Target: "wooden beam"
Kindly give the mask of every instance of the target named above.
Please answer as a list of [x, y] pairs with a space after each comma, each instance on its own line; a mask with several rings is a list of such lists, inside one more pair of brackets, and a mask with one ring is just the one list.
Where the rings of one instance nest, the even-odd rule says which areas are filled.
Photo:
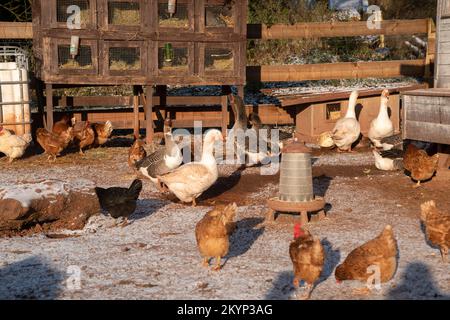
[[367, 26], [367, 21], [333, 22], [299, 23], [293, 25], [277, 24], [270, 26], [258, 24], [248, 25], [247, 30], [247, 39], [260, 39], [264, 40], [279, 39], [293, 39], [310, 38], [333, 37], [346, 37], [370, 35], [398, 35], [427, 34], [428, 19], [415, 19], [413, 20], [389, 20], [381, 21], [381, 29], [369, 29]]
[[52, 84], [46, 84], [46, 116], [47, 114], [46, 122], [46, 126], [47, 130], [52, 131], [53, 127], [53, 91]]
[[22, 22], [0, 22], [0, 39], [33, 39], [33, 32], [32, 23]]
[[[334, 22], [300, 23], [294, 25], [278, 24], [270, 26], [259, 24], [251, 24], [247, 25], [247, 39], [261, 39], [265, 40], [274, 39], [291, 39], [308, 38], [356, 36], [373, 35], [399, 35], [422, 34], [427, 33], [428, 19], [415, 19], [413, 20], [389, 20], [381, 21], [381, 29], [369, 29], [366, 21]], [[33, 34], [32, 23], [14, 22], [0, 22], [0, 39], [33, 39]], [[98, 38], [99, 32], [95, 30], [90, 37], [94, 38]], [[48, 32], [53, 32], [56, 37], [61, 34], [56, 30], [48, 30]], [[116, 33], [110, 31], [109, 36], [111, 38], [117, 37]], [[222, 34], [221, 38], [215, 41], [225, 41]], [[104, 33], [104, 37], [108, 38], [108, 33]], [[199, 34], [199, 41], [204, 34]], [[240, 40], [231, 38], [228, 40]], [[83, 30], [85, 36], [87, 32]]]
[[152, 99], [154, 92], [154, 87], [152, 86], [146, 86], [145, 92], [146, 98], [145, 112], [146, 120], [146, 143], [150, 145], [153, 141], [154, 130], [153, 127], [153, 121], [152, 117], [153, 109], [153, 99]]
[[371, 77], [380, 78], [387, 78], [403, 76], [423, 76], [425, 69], [425, 60], [420, 59], [416, 60], [401, 60], [387, 61], [365, 62], [349, 62], [318, 64], [296, 65], [272, 65], [247, 67], [247, 82], [284, 82], [314, 80], [337, 79], [358, 79]]

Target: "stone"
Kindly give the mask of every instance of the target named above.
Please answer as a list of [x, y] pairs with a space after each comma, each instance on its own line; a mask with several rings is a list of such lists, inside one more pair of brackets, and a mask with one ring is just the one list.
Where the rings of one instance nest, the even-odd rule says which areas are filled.
[[101, 212], [100, 205], [95, 190], [95, 183], [89, 180], [79, 179], [68, 182], [52, 179], [43, 180], [43, 181], [12, 184], [0, 184], [0, 233], [16, 232], [32, 228], [45, 231], [47, 230], [64, 229], [75, 230], [83, 228], [90, 217]]

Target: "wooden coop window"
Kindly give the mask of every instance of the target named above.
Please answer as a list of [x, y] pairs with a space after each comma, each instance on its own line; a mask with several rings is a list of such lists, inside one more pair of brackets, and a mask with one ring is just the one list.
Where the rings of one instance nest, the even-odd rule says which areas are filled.
[[193, 15], [192, 13], [193, 5], [190, 0], [177, 0], [175, 13], [171, 17], [168, 11], [168, 0], [158, 0], [158, 22], [159, 28], [168, 28], [189, 29], [193, 29]]
[[52, 49], [52, 58], [50, 62], [52, 66], [52, 70], [57, 74], [76, 74], [80, 75], [87, 74], [96, 74], [98, 69], [97, 54], [97, 46], [95, 41], [85, 40], [80, 42], [77, 55], [73, 58], [70, 54], [70, 39], [58, 39], [52, 43], [51, 47]]
[[93, 24], [93, 16], [94, 18], [93, 11], [91, 5], [91, 1], [87, 0], [55, 0], [54, 3], [56, 15], [56, 23], [58, 27], [67, 28], [67, 21], [73, 13], [71, 12], [67, 13], [67, 9], [74, 4], [80, 8], [80, 18], [81, 28], [84, 29]]
[[146, 69], [144, 61], [146, 55], [146, 51], [142, 43], [138, 42], [131, 42], [127, 43], [119, 42], [106, 42], [104, 51], [107, 52], [107, 57], [104, 62], [109, 75], [118, 76], [143, 75]]
[[341, 118], [341, 103], [332, 103], [330, 104], [326, 104], [326, 120], [331, 121], [336, 121]]
[[164, 43], [160, 42], [158, 46], [158, 69], [160, 74], [165, 73], [170, 73], [177, 74], [182, 73], [187, 74], [189, 71], [191, 63], [190, 62], [191, 50], [188, 44], [184, 43]]
[[141, 12], [140, 3], [137, 1], [121, 1], [113, 0], [107, 2], [108, 18], [108, 25], [119, 26], [140, 26], [141, 22]]
[[219, 74], [226, 73], [233, 73], [235, 66], [235, 59], [234, 50], [229, 48], [223, 47], [211, 47], [205, 47], [204, 64], [204, 69], [205, 73], [221, 73]]
[[205, 5], [205, 26], [208, 28], [234, 28], [235, 24], [235, 14], [234, 5], [235, 1], [231, 0], [206, 0]]

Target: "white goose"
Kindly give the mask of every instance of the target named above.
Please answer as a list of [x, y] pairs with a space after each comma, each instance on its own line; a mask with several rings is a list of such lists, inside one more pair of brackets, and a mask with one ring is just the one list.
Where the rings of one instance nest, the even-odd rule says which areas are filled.
[[394, 127], [392, 122], [389, 117], [388, 110], [389, 95], [389, 91], [385, 89], [381, 95], [380, 107], [378, 116], [371, 123], [368, 135], [369, 138], [372, 142], [377, 148], [381, 148], [384, 146], [381, 142], [382, 139], [392, 136], [394, 133]]
[[358, 96], [358, 91], [353, 91], [350, 96], [349, 101], [348, 109], [346, 114], [344, 118], [338, 120], [332, 132], [332, 138], [339, 151], [351, 151], [353, 142], [356, 142], [360, 135], [361, 130], [360, 125], [356, 117], [355, 109]]
[[157, 176], [158, 182], [164, 184], [180, 200], [187, 203], [192, 202], [192, 206], [196, 206], [196, 200], [201, 194], [212, 186], [218, 180], [218, 172], [216, 159], [213, 153], [214, 149], [214, 145], [216, 141], [224, 140], [220, 131], [215, 129], [210, 131], [205, 135], [201, 161], [188, 163], [166, 174]]

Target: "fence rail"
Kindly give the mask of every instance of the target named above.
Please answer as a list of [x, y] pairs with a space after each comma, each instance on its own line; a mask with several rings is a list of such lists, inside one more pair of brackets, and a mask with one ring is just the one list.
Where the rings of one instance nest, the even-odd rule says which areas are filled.
[[428, 27], [429, 19], [415, 19], [413, 20], [391, 20], [381, 21], [379, 29], [370, 29], [366, 21], [334, 22], [298, 23], [293, 25], [277, 24], [271, 26], [267, 26], [262, 24], [249, 24], [247, 28], [247, 39], [275, 40], [276, 39], [280, 40], [308, 38], [336, 37], [368, 36], [369, 35], [401, 35], [424, 34], [428, 33]]

